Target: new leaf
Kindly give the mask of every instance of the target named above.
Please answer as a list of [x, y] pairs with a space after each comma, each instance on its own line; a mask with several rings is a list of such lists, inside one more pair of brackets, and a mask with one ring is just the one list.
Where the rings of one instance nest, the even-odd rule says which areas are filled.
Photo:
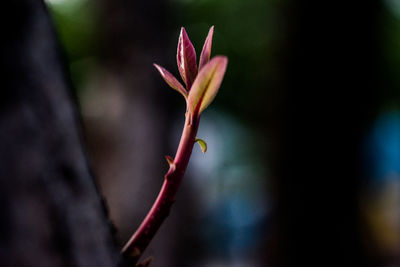
[[223, 56], [216, 56], [203, 67], [200, 71], [195, 80], [189, 93], [187, 104], [188, 104], [188, 111], [192, 114], [196, 114], [200, 115], [205, 108], [212, 102], [216, 95], [218, 91], [224, 76], [228, 62], [227, 57]]
[[176, 78], [169, 72], [164, 68], [156, 64], [153, 64], [157, 69], [161, 75], [162, 77], [170, 87], [182, 94], [185, 98], [186, 100], [187, 96], [187, 92], [186, 90]]
[[197, 68], [196, 57], [196, 53], [194, 48], [184, 28], [182, 26], [179, 38], [177, 50], [177, 63], [179, 71], [188, 91], [189, 91], [195, 79], [198, 72]]

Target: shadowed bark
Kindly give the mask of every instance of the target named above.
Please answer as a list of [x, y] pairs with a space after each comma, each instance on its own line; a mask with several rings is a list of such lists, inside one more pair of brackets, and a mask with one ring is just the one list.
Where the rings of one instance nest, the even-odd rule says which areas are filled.
[[1, 56], [0, 123], [0, 199], [1, 203], [0, 232], [0, 266], [39, 266], [43, 267], [68, 266], [117, 266], [120, 258], [112, 237], [111, 225], [108, 221], [103, 203], [90, 172], [82, 143], [79, 118], [75, 103], [49, 17], [42, 1], [26, 0], [5, 2], [2, 7], [1, 26], [4, 39], [1, 48]]

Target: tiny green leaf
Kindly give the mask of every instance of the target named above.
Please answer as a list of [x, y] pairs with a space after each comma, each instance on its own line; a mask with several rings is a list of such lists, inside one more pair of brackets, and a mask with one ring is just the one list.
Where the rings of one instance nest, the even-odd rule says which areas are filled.
[[156, 64], [153, 64], [159, 72], [160, 73], [162, 77], [170, 87], [182, 94], [185, 98], [186, 100], [187, 96], [187, 92], [186, 90], [176, 78], [169, 72], [164, 68]]
[[188, 106], [188, 111], [194, 115], [197, 111], [199, 115], [211, 102], [212, 102], [216, 95], [218, 91], [224, 76], [226, 70], [228, 59], [224, 56], [216, 56], [209, 61], [200, 71], [195, 80], [189, 93], [187, 102]]
[[195, 138], [197, 139], [195, 140], [199, 145], [203, 154], [206, 153], [207, 149], [207, 143], [203, 140], [199, 138]]

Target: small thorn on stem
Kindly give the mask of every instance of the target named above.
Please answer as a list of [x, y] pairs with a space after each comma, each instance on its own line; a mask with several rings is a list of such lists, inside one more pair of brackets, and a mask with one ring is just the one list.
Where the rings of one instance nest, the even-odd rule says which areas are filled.
[[167, 155], [165, 157], [167, 161], [170, 166], [173, 165], [174, 165], [174, 160], [171, 156]]
[[153, 259], [152, 257], [148, 257], [147, 259], [136, 265], [136, 267], [148, 267], [152, 261]]

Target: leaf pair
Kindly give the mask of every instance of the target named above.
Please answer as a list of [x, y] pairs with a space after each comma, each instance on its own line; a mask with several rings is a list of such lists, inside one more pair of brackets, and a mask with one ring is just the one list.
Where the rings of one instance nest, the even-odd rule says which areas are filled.
[[227, 58], [223, 56], [217, 56], [210, 60], [213, 32], [215, 27], [211, 26], [200, 56], [199, 67], [197, 69], [196, 52], [184, 28], [182, 26], [179, 38], [177, 52], [177, 63], [180, 74], [186, 86], [186, 88], [169, 72], [164, 68], [154, 63], [154, 65], [168, 85], [183, 95], [187, 102], [187, 110], [193, 115], [195, 114], [200, 115], [203, 110], [210, 104], [215, 97], [218, 91], [226, 70], [227, 62]]

